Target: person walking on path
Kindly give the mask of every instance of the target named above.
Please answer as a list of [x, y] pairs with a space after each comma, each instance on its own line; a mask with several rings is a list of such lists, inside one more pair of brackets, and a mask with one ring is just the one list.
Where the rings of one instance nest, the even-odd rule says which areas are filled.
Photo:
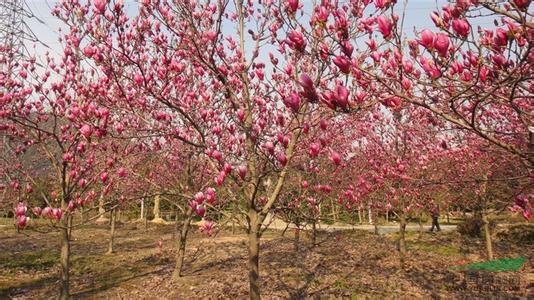
[[433, 232], [435, 227], [437, 232], [441, 231], [440, 226], [438, 221], [439, 217], [439, 206], [433, 202], [432, 202], [430, 207], [430, 211], [432, 218], [432, 226], [430, 230], [428, 231]]

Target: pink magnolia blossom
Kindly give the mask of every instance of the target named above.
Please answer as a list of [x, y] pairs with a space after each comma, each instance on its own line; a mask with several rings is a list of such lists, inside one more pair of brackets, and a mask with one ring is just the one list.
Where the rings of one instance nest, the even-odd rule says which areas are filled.
[[106, 183], [108, 180], [109, 176], [108, 172], [104, 172], [100, 174], [100, 180], [104, 183]]
[[284, 166], [287, 164], [288, 160], [286, 154], [283, 152], [281, 152], [278, 156], [277, 158], [281, 165]]
[[126, 176], [126, 171], [124, 167], [120, 167], [122, 168], [119, 168], [118, 172], [118, 176], [122, 178]]
[[16, 224], [18, 228], [22, 229], [26, 227], [28, 222], [29, 222], [30, 218], [22, 215], [23, 216], [17, 216], [16, 220]]
[[421, 32], [421, 37], [420, 44], [424, 46], [424, 47], [428, 49], [432, 49], [434, 46], [435, 34], [431, 31], [428, 29], [426, 29]]
[[19, 202], [15, 209], [15, 215], [18, 216], [24, 216], [27, 210], [27, 206], [24, 203], [20, 202]]
[[213, 232], [212, 233], [213, 227], [213, 222], [205, 220], [203, 220], [199, 228], [200, 232], [205, 233], [210, 237], [212, 236]]
[[74, 211], [75, 207], [74, 201], [71, 200], [71, 202], [70, 200], [67, 207], [68, 211], [72, 211], [70, 212]]
[[141, 74], [137, 73], [134, 76], [134, 83], [135, 81], [136, 85], [141, 86], [143, 82], [143, 78]]
[[393, 25], [391, 21], [388, 17], [384, 15], [381, 15], [377, 18], [378, 30], [381, 32], [385, 39], [387, 39], [391, 36], [392, 32]]
[[443, 26], [443, 20], [440, 16], [438, 12], [434, 11], [431, 14], [431, 18], [434, 23], [437, 27], [439, 27]]
[[320, 151], [320, 145], [316, 143], [312, 143], [310, 146], [309, 151], [309, 155], [312, 157], [317, 157]]
[[42, 214], [43, 217], [47, 217], [52, 218], [53, 216], [53, 212], [52, 208], [47, 206], [43, 209]]
[[287, 9], [289, 14], [295, 13], [299, 7], [299, 1], [297, 0], [288, 0], [287, 3]]
[[105, 12], [107, 4], [107, 0], [94, 0], [94, 4], [95, 8], [98, 13], [103, 14]]
[[523, 9], [528, 8], [531, 2], [531, 0], [513, 0], [514, 4], [520, 9]]
[[206, 211], [204, 206], [199, 204], [199, 205], [196, 206], [196, 211], [195, 209], [196, 214], [202, 218], [205, 215]]
[[283, 101], [285, 105], [293, 111], [297, 113], [300, 107], [300, 97], [297, 93], [291, 92], [288, 97], [284, 97]]
[[90, 139], [91, 136], [93, 132], [93, 130], [91, 126], [87, 124], [85, 124], [80, 128], [80, 132], [86, 139]]
[[350, 73], [351, 64], [349, 60], [346, 57], [342, 56], [336, 56], [333, 60], [334, 64], [340, 69], [340, 71], [346, 74]]
[[271, 141], [269, 141], [264, 144], [265, 151], [266, 149], [267, 151], [270, 155], [274, 155], [275, 146], [274, 145]]
[[303, 92], [304, 96], [308, 99], [309, 102], [313, 103], [318, 101], [318, 96], [315, 89], [314, 84], [312, 80], [309, 76], [308, 74], [304, 73], [300, 75], [300, 84], [303, 88]]
[[241, 165], [239, 166], [238, 167], [238, 173], [242, 180], [244, 180], [246, 176], [247, 172], [247, 167], [245, 165]]
[[33, 210], [33, 212], [36, 216], [40, 216], [42, 212], [42, 211], [41, 207], [35, 207], [31, 210]]
[[335, 151], [331, 151], [330, 157], [331, 159], [334, 163], [334, 164], [339, 166], [341, 163], [341, 157], [339, 153]]
[[336, 104], [343, 109], [347, 109], [349, 104], [348, 102], [349, 92], [346, 87], [340, 84], [341, 85], [337, 85], [335, 95], [336, 95], [335, 100], [336, 100]]
[[196, 203], [201, 204], [203, 203], [206, 198], [206, 197], [203, 192], [197, 192], [194, 196], [194, 198], [196, 202]]
[[446, 55], [448, 50], [449, 50], [450, 42], [449, 38], [446, 34], [440, 33], [439, 32], [436, 36], [434, 43], [434, 47], [438, 52], [440, 55], [444, 56]]
[[218, 161], [221, 161], [222, 159], [222, 153], [217, 150], [214, 150], [211, 155], [212, 157]]
[[293, 30], [288, 33], [288, 43], [290, 47], [298, 51], [302, 51], [305, 49], [306, 45], [306, 40], [305, 40], [303, 35], [300, 31], [294, 30]]
[[456, 19], [452, 21], [452, 27], [455, 32], [459, 35], [466, 38], [470, 31], [470, 25], [466, 19]]
[[62, 216], [63, 213], [62, 212], [61, 208], [56, 208], [52, 209], [52, 217], [56, 219], [56, 220], [60, 220]]
[[216, 190], [214, 188], [210, 187], [206, 190], [206, 199], [210, 204], [214, 204], [216, 200]]

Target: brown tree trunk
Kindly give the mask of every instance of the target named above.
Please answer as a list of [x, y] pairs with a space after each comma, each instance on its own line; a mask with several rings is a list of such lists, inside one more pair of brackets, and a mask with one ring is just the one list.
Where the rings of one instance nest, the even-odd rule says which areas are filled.
[[251, 209], [248, 214], [249, 218], [250, 225], [248, 235], [249, 244], [248, 247], [248, 258], [249, 280], [249, 285], [250, 299], [255, 300], [261, 299], [260, 290], [258, 282], [259, 278], [259, 263], [260, 241], [261, 236], [260, 229], [262, 221], [259, 214], [255, 210]]
[[145, 231], [148, 231], [148, 224], [149, 226], [148, 217], [148, 210], [149, 209], [145, 208], [145, 215], [144, 219], [145, 227]]
[[315, 218], [312, 222], [312, 246], [315, 246], [316, 245], [317, 231], [316, 225], [316, 221]]
[[58, 299], [63, 300], [69, 299], [69, 280], [70, 258], [70, 246], [68, 224], [68, 220], [65, 219], [64, 224], [62, 224], [66, 227], [61, 229], [61, 241], [60, 264], [60, 283]]
[[67, 216], [67, 228], [68, 236], [69, 240], [71, 240], [72, 232], [73, 215], [69, 213]]
[[297, 252], [299, 251], [300, 235], [300, 226], [297, 225], [295, 229], [294, 236], [294, 248], [295, 252]]
[[491, 231], [490, 229], [488, 217], [485, 208], [483, 208], [482, 211], [482, 219], [485, 237], [486, 248], [487, 256], [488, 260], [493, 260], [494, 258], [492, 242]]
[[175, 212], [174, 229], [172, 235], [172, 240], [175, 240], [176, 236], [176, 235], [179, 231], [179, 213], [177, 208], [176, 207]]
[[115, 209], [112, 209], [110, 213], [111, 226], [110, 229], [110, 237], [108, 249], [107, 254], [111, 254], [114, 253], [114, 236], [115, 232], [116, 214]]
[[371, 210], [370, 209], [369, 219], [372, 220], [372, 224], [374, 227], [374, 231], [375, 235], [379, 235], [378, 223], [378, 219], [375, 213], [371, 212]]
[[189, 207], [186, 213], [185, 219], [184, 219], [180, 233], [178, 244], [178, 250], [176, 258], [176, 263], [175, 268], [173, 272], [172, 278], [175, 280], [182, 276], [182, 271], [185, 254], [186, 245], [188, 232], [190, 228], [190, 224], [194, 214], [192, 208]]
[[488, 260], [493, 260], [494, 258], [492, 240], [491, 236], [491, 232], [489, 224], [489, 220], [487, 215], [486, 206], [486, 195], [488, 179], [487, 175], [484, 175], [483, 180], [484, 178], [481, 188], [480, 198], [481, 208], [480, 212], [484, 230], [486, 249]]
[[406, 228], [406, 217], [404, 212], [404, 208], [402, 208], [399, 215], [400, 217], [399, 239], [399, 251], [400, 267], [403, 271], [405, 266], [406, 250], [405, 232]]
[[83, 207], [85, 206], [81, 206], [81, 219], [82, 223], [86, 223], [87, 221], [87, 212], [85, 208]]
[[423, 234], [423, 230], [422, 215], [423, 214], [422, 211], [420, 211], [418, 216], [419, 232], [419, 238], [421, 238]]
[[104, 206], [104, 197], [103, 192], [99, 198], [98, 207], [98, 211], [99, 217], [96, 221], [96, 222], [103, 223], [110, 221], [105, 217], [105, 211], [106, 213]]
[[231, 232], [233, 236], [235, 233], [235, 226], [236, 228], [235, 224], [235, 220], [232, 220], [232, 230], [231, 228], [232, 231]]
[[334, 201], [332, 197], [331, 202], [332, 214], [334, 223], [338, 222], [337, 221], [337, 215], [336, 206]]
[[157, 194], [154, 199], [154, 204], [153, 211], [154, 217], [152, 221], [152, 222], [161, 223], [165, 221], [160, 217], [160, 209], [161, 199], [159, 194]]
[[140, 220], [143, 220], [145, 218], [144, 207], [144, 199], [141, 199], [140, 217]]

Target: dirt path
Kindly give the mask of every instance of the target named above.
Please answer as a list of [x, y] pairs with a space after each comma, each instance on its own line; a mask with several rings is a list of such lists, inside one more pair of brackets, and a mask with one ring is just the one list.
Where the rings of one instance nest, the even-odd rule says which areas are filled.
[[[362, 230], [370, 232], [375, 232], [375, 225], [353, 225], [340, 223], [328, 224], [320, 223], [316, 225], [318, 229], [323, 231], [330, 232], [346, 230]], [[283, 230], [287, 227], [287, 223], [282, 220], [275, 218], [274, 220], [267, 218], [264, 224], [268, 226], [269, 229], [278, 230]], [[399, 225], [378, 225], [377, 228], [379, 234], [385, 234], [397, 232], [399, 231]], [[440, 225], [442, 231], [446, 232], [450, 232], [456, 230], [457, 226], [455, 225]], [[419, 225], [406, 225], [406, 231], [414, 232], [418, 232], [420, 229]], [[423, 225], [423, 231], [429, 231], [432, 226]], [[311, 226], [303, 226], [304, 229], [311, 229]], [[294, 225], [290, 224], [289, 228], [294, 228]]]

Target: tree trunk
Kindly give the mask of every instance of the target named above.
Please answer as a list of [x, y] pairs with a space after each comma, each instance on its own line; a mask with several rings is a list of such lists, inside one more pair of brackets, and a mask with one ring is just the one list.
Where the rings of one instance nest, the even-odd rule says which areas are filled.
[[145, 216], [144, 215], [144, 199], [141, 199], [140, 217], [140, 220], [143, 220]]
[[363, 222], [362, 217], [361, 208], [358, 208], [358, 218], [359, 224], [362, 224]]
[[85, 206], [81, 206], [81, 219], [82, 223], [86, 223], [87, 221], [87, 212], [84, 207]]
[[68, 236], [69, 240], [71, 240], [72, 234], [72, 227], [73, 219], [73, 215], [69, 213], [67, 216], [67, 226]]
[[104, 197], [103, 193], [102, 193], [99, 198], [98, 207], [98, 211], [99, 217], [96, 221], [96, 222], [103, 223], [110, 221], [105, 217], [104, 198]]
[[369, 224], [373, 225], [371, 224], [373, 224], [372, 212], [371, 208], [368, 208], [368, 218]]
[[283, 231], [282, 232], [281, 236], [284, 237], [284, 236], [286, 232], [289, 227], [290, 223], [286, 223], [286, 225]]
[[334, 223], [338, 222], [337, 221], [337, 215], [336, 206], [334, 202], [333, 197], [331, 200], [332, 214]]
[[110, 231], [110, 237], [108, 249], [107, 254], [111, 254], [114, 253], [114, 236], [115, 232], [116, 214], [115, 209], [112, 209], [110, 213], [111, 226]]
[[386, 224], [390, 223], [389, 222], [389, 210], [386, 210], [386, 215], [385, 213], [386, 220]]
[[153, 222], [161, 222], [165, 221], [160, 217], [160, 207], [161, 199], [159, 194], [155, 196], [154, 201], [154, 206], [153, 211], [154, 217], [152, 221]]
[[177, 279], [182, 276], [183, 261], [184, 263], [186, 245], [188, 232], [190, 228], [190, 224], [194, 214], [192, 208], [188, 208], [186, 215], [181, 228], [178, 244], [178, 250], [176, 258], [176, 263], [174, 271], [172, 276], [173, 280]]
[[423, 230], [422, 215], [422, 211], [420, 211], [418, 216], [419, 232], [419, 238], [421, 238], [423, 234]]
[[148, 224], [149, 226], [148, 219], [148, 215], [146, 215], [145, 218], [144, 222], [145, 224], [145, 231], [148, 231]]
[[297, 252], [299, 251], [300, 233], [300, 226], [297, 225], [294, 232], [294, 251]]
[[405, 265], [406, 247], [405, 239], [406, 221], [406, 217], [404, 212], [404, 208], [402, 208], [399, 215], [400, 216], [399, 241], [399, 252], [400, 264], [401, 270], [404, 270]]
[[317, 231], [316, 225], [316, 221], [314, 218], [312, 221], [312, 246], [315, 246], [316, 245]]
[[249, 280], [249, 287], [250, 299], [255, 300], [261, 299], [260, 290], [258, 283], [259, 275], [259, 261], [260, 241], [261, 235], [260, 230], [261, 224], [260, 215], [254, 210], [250, 210], [248, 216], [249, 214], [249, 225], [248, 238], [249, 242], [248, 249], [248, 258]]
[[489, 222], [485, 208], [483, 208], [482, 211], [482, 219], [485, 237], [486, 247], [487, 256], [488, 260], [493, 260], [494, 258], [491, 233]]
[[374, 215], [373, 214], [371, 210], [370, 211], [369, 219], [372, 220], [372, 224], [374, 227], [374, 233], [375, 235], [379, 235], [378, 222], [378, 218]]
[[232, 227], [231, 231], [233, 236], [235, 233], [235, 226], [236, 228], [235, 224], [235, 220], [232, 220]]
[[172, 234], [172, 240], [175, 240], [176, 236], [176, 232], [177, 234], [179, 231], [179, 213], [177, 207], [175, 210], [175, 223], [174, 227], [175, 227]]
[[484, 180], [481, 187], [481, 192], [479, 197], [481, 206], [480, 214], [482, 220], [484, 231], [486, 245], [486, 249], [488, 260], [493, 260], [494, 258], [492, 240], [491, 236], [491, 232], [488, 218], [486, 210], [486, 193], [487, 189], [488, 177], [486, 173], [483, 177]]
[[62, 223], [66, 227], [61, 229], [61, 241], [60, 264], [60, 268], [61, 266], [60, 273], [61, 278], [60, 281], [60, 285], [58, 299], [63, 300], [69, 299], [69, 280], [70, 258], [70, 245], [68, 229], [68, 221], [66, 220]]

